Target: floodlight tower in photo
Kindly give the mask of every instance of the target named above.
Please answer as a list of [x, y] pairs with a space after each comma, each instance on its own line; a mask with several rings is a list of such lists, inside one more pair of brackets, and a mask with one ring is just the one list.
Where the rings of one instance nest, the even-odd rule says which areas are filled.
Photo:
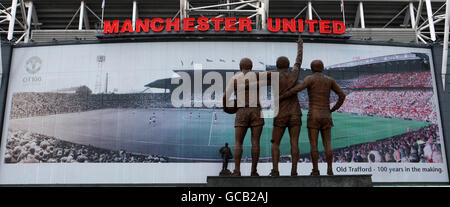
[[98, 55], [97, 58], [98, 67], [97, 68], [96, 77], [95, 90], [94, 88], [95, 93], [102, 93], [102, 76], [103, 64], [105, 61], [106, 57], [103, 55]]

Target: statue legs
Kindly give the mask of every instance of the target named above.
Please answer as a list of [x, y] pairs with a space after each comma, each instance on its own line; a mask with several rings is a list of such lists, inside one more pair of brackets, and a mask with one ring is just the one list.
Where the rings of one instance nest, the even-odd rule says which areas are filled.
[[331, 128], [329, 128], [321, 130], [322, 139], [326, 157], [327, 165], [327, 174], [329, 175], [333, 175], [333, 170], [332, 166], [333, 158], [333, 152], [331, 144]]
[[[282, 138], [284, 134], [285, 130], [286, 127], [282, 127], [274, 126], [272, 137], [272, 158], [273, 168], [271, 174], [273, 176], [278, 176], [279, 174], [279, 170], [278, 166], [280, 154], [280, 151], [279, 146]], [[299, 150], [298, 143], [300, 131], [301, 126], [290, 126], [292, 127], [288, 127], [290, 136], [291, 151], [292, 163], [291, 175], [296, 177], [297, 173], [297, 166], [299, 158]]]
[[[252, 166], [251, 175], [253, 176], [257, 176], [257, 164], [259, 160], [260, 150], [260, 136], [262, 132], [263, 126], [258, 126], [254, 127], [251, 127], [251, 142], [252, 146], [251, 150], [252, 160]], [[247, 132], [248, 127], [235, 127], [235, 148], [234, 146], [235, 155], [234, 159], [235, 163], [235, 169], [233, 175], [238, 176], [240, 175], [240, 166], [242, 155], [243, 149], [242, 147], [245, 136]]]
[[[319, 175], [318, 164], [318, 156], [319, 156], [317, 144], [318, 140], [319, 129], [309, 128], [308, 129], [308, 134], [310, 143], [311, 155], [312, 162], [313, 166], [313, 169], [311, 175]], [[333, 175], [332, 166], [333, 157], [332, 156], [333, 153], [331, 145], [331, 128], [326, 128], [328, 129], [321, 129], [320, 131], [322, 138], [322, 140], [325, 151], [327, 163], [327, 174], [329, 175]]]
[[223, 172], [225, 170], [227, 170], [228, 164], [228, 159], [226, 158], [223, 159], [223, 164], [222, 168]]
[[252, 153], [252, 166], [251, 175], [254, 176], [259, 176], [257, 172], [257, 165], [259, 160], [260, 152], [260, 137], [262, 132], [263, 126], [259, 126], [255, 127], [252, 127], [251, 130], [251, 136], [252, 150], [251, 155]]
[[296, 176], [297, 174], [297, 167], [299, 159], [299, 148], [298, 144], [301, 126], [291, 126], [293, 127], [289, 127], [290, 140], [291, 150], [292, 165], [291, 172], [291, 176]]
[[282, 137], [283, 136], [285, 131], [285, 127], [282, 127], [274, 126], [272, 133], [272, 145], [271, 149], [272, 155], [272, 160], [273, 168], [271, 174], [271, 176], [279, 176], [278, 164], [279, 162], [280, 152], [279, 147]]
[[248, 128], [246, 127], [235, 127], [235, 143], [234, 152], [235, 154], [234, 159], [235, 163], [235, 167], [233, 175], [238, 176], [240, 176], [240, 165], [241, 161], [242, 155], [243, 148], [242, 150], [243, 141], [244, 139]]

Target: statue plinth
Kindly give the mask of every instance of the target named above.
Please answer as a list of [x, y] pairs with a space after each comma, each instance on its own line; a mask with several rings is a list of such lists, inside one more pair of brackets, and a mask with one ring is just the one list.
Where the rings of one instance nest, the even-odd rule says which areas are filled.
[[208, 176], [206, 186], [209, 187], [372, 187], [372, 182], [371, 175], [341, 175], [327, 176], [281, 176], [277, 177], [263, 176], [256, 177], [248, 176], [237, 176], [239, 177], [229, 176], [226, 177], [222, 176]]

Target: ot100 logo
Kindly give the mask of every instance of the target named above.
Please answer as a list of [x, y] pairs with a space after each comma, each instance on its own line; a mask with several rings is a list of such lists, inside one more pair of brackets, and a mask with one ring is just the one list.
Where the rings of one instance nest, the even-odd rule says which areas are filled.
[[39, 57], [35, 56], [33, 56], [26, 61], [25, 65], [25, 69], [30, 76], [26, 76], [22, 78], [23, 83], [28, 83], [26, 84], [35, 83], [40, 83], [42, 80], [42, 78], [43, 77], [35, 75], [40, 71], [42, 65], [42, 61]]

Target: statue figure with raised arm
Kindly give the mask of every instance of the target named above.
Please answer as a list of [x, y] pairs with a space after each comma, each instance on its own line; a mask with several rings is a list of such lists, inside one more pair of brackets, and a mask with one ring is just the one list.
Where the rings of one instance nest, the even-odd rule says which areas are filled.
[[[300, 131], [302, 123], [301, 120], [302, 114], [297, 94], [292, 94], [291, 96], [287, 97], [279, 102], [279, 110], [278, 114], [274, 119], [272, 135], [272, 149], [271, 147], [273, 167], [270, 174], [272, 176], [279, 176], [278, 166], [280, 155], [280, 143], [287, 127], [290, 136], [291, 152], [292, 161], [291, 176], [297, 176], [297, 166], [299, 158], [299, 148], [298, 144]], [[277, 70], [279, 73], [279, 94], [283, 94], [295, 86], [298, 82], [300, 69], [302, 64], [303, 52], [303, 41], [300, 35], [297, 41], [297, 56], [292, 70], [289, 70], [290, 63], [288, 58], [284, 56], [278, 57], [276, 63]]]

